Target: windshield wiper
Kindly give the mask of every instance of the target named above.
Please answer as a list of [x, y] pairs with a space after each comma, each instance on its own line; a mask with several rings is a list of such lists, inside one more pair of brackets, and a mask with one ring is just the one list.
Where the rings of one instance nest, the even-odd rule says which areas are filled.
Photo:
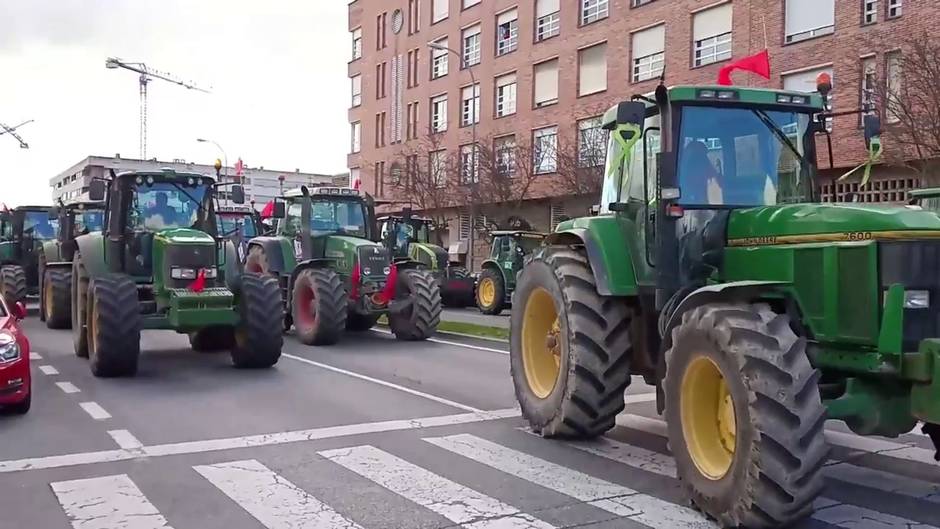
[[197, 205], [200, 211], [204, 213], [206, 218], [208, 219], [208, 215], [209, 213], [207, 209], [203, 206], [201, 202], [197, 200], [191, 195], [181, 186], [176, 182], [169, 182], [184, 194], [188, 198]]
[[797, 158], [799, 161], [802, 169], [807, 169], [808, 162], [800, 151], [796, 147], [789, 138], [775, 122], [768, 116], [764, 110], [756, 109], [752, 109], [752, 112], [759, 117], [764, 124], [771, 130], [778, 139], [784, 143]]

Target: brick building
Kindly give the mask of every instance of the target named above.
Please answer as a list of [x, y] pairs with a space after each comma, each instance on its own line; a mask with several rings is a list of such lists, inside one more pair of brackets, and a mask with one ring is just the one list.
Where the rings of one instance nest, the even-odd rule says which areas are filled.
[[[353, 57], [348, 69], [351, 85], [351, 147], [348, 162], [353, 179], [360, 177], [363, 189], [379, 197], [414, 203], [414, 193], [403, 185], [414, 168], [436, 167], [444, 155], [457, 161], [440, 175], [440, 195], [456, 197], [442, 208], [448, 221], [448, 243], [477, 239], [471, 254], [479, 263], [486, 245], [471, 233], [470, 211], [458, 191], [480, 171], [477, 157], [467, 157], [475, 134], [482, 153], [504, 141], [528, 145], [539, 159], [530, 164], [535, 174], [523, 200], [478, 206], [473, 210], [482, 216], [510, 208], [539, 229], [550, 230], [562, 214], [583, 216], [598, 197], [574, 192], [561, 176], [562, 146], [572, 145], [580, 164], [597, 165], [603, 157], [586, 156], [605, 141], [594, 120], [605, 108], [634, 94], [653, 92], [664, 67], [667, 85], [714, 83], [722, 63], [768, 49], [772, 60], [770, 81], [743, 72], [735, 73], [736, 84], [813, 91], [817, 74], [827, 70], [833, 77], [833, 110], [854, 110], [878, 80], [898, 78], [899, 37], [932, 28], [940, 19], [940, 3], [926, 0], [355, 0], [348, 5]], [[826, 146], [819, 148], [824, 199], [837, 199], [859, 186], [846, 182], [833, 185], [832, 180], [865, 159], [859, 115], [836, 117], [832, 136], [835, 169], [829, 169]], [[917, 179], [895, 167], [880, 166], [873, 172], [875, 180], [861, 193], [866, 201], [903, 201], [905, 189], [918, 185]], [[541, 157], [554, 148], [558, 154], [555, 163]], [[424, 153], [413, 145], [434, 145]], [[475, 105], [479, 122], [472, 126]]]

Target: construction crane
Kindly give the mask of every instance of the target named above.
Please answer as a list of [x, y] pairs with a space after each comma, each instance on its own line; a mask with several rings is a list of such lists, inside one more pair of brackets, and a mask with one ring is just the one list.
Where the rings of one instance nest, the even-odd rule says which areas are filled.
[[28, 120], [17, 125], [11, 127], [1, 122], [0, 123], [0, 135], [8, 133], [17, 140], [20, 144], [20, 148], [25, 149], [29, 149], [29, 145], [24, 141], [22, 137], [18, 135], [15, 131], [22, 126], [32, 122], [34, 120]]
[[121, 68], [135, 72], [139, 74], [140, 112], [140, 159], [146, 159], [147, 143], [147, 98], [148, 84], [155, 79], [163, 80], [191, 90], [195, 90], [206, 93], [211, 93], [207, 90], [199, 87], [192, 82], [182, 80], [169, 73], [154, 69], [141, 62], [126, 62], [118, 58], [110, 57], [106, 59], [106, 68], [111, 69]]

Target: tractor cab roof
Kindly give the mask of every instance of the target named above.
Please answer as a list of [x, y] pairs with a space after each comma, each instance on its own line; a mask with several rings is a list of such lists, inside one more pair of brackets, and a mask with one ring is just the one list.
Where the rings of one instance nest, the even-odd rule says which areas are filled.
[[924, 188], [920, 189], [910, 190], [909, 193], [910, 198], [925, 198], [940, 197], [940, 187], [933, 187], [931, 188]]
[[[387, 220], [392, 220], [403, 221], [404, 217], [400, 215], [384, 215], [386, 216], [379, 217], [376, 221], [383, 222]], [[415, 216], [411, 216], [409, 220], [425, 223], [433, 223], [433, 219], [427, 217]]]
[[[308, 188], [310, 196], [314, 198], [326, 196], [329, 197], [336, 197], [354, 199], [363, 199], [364, 197], [361, 191], [351, 188], [331, 186], [316, 187]], [[285, 192], [283, 196], [286, 198], [295, 198], [303, 196], [303, 192], [299, 187]]]
[[496, 230], [491, 232], [491, 235], [496, 236], [513, 236], [527, 238], [544, 238], [548, 234], [540, 232], [525, 230]]
[[215, 178], [209, 175], [192, 172], [185, 172], [177, 171], [171, 168], [165, 168], [158, 171], [128, 171], [119, 173], [115, 176], [119, 179], [140, 178], [147, 179], [149, 176], [155, 179], [183, 181], [202, 179], [206, 183], [211, 184], [215, 182]]
[[61, 207], [68, 211], [85, 210], [103, 210], [106, 206], [103, 201], [74, 201], [63, 204]]
[[51, 211], [53, 207], [48, 205], [44, 206], [30, 205], [21, 206], [16, 207], [11, 211], [33, 211], [46, 212]]

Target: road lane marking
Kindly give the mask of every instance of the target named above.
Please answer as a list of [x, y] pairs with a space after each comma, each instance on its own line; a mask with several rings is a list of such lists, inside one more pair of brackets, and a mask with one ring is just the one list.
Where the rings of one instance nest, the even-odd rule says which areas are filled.
[[60, 374], [59, 372], [54, 366], [48, 365], [39, 365], [39, 369], [43, 374], [51, 376]]
[[302, 357], [291, 354], [283, 353], [281, 356], [317, 367], [356, 378], [401, 391], [412, 395], [421, 397], [435, 402], [471, 412], [482, 414], [483, 410], [440, 397], [386, 381], [351, 371], [315, 361]]
[[269, 469], [256, 460], [246, 460], [211, 465], [193, 466], [195, 470], [268, 529], [295, 529], [306, 527], [321, 529], [362, 529], [359, 525], [347, 519], [327, 505]]
[[134, 459], [142, 456], [155, 457], [201, 453], [234, 449], [276, 445], [299, 442], [396, 431], [402, 431], [473, 423], [519, 417], [521, 412], [516, 408], [477, 413], [468, 413], [345, 425], [229, 438], [224, 438], [146, 446], [137, 451], [119, 449], [0, 461], [0, 474], [25, 471], [86, 465]]
[[78, 405], [95, 420], [105, 420], [112, 417], [105, 409], [95, 402], [91, 401], [87, 402], [83, 402]]
[[[510, 353], [504, 350], [486, 347], [467, 344], [445, 340], [434, 338], [428, 338], [426, 341], [448, 345], [496, 353], [504, 355], [509, 355]], [[387, 335], [392, 335], [392, 332], [380, 329], [370, 329], [374, 332]]]
[[118, 445], [121, 448], [127, 450], [136, 450], [141, 451], [144, 445], [126, 429], [120, 430], [110, 430], [107, 432]]
[[639, 403], [654, 402], [656, 399], [656, 395], [655, 390], [654, 392], [634, 394], [626, 394], [624, 397], [624, 401], [626, 405]]
[[461, 434], [445, 437], [423, 439], [439, 447], [524, 480], [587, 503], [592, 506], [651, 527], [670, 528], [691, 528], [714, 529], [714, 525], [694, 510], [602, 479], [527, 454], [469, 434]]
[[112, 529], [116, 528], [137, 529], [173, 529], [166, 520], [126, 474], [51, 483], [50, 485], [74, 529]]
[[42, 356], [40, 354], [33, 352], [32, 351], [29, 355], [29, 359], [32, 360], [39, 361], [37, 360], [42, 360]]
[[61, 382], [56, 382], [56, 386], [58, 386], [64, 393], [68, 394], [72, 394], [80, 392], [80, 389], [70, 382], [66, 381]]
[[373, 482], [466, 528], [479, 529], [550, 529], [554, 527], [525, 513], [512, 506], [452, 481], [369, 445], [317, 452], [322, 456]]

